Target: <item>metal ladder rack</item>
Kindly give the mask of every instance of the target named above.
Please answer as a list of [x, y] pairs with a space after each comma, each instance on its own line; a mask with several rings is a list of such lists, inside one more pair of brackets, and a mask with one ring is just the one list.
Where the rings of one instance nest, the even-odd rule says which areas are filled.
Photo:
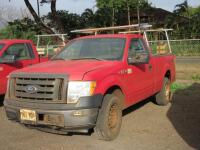
[[[148, 32], [164, 32], [166, 38], [170, 53], [172, 53], [172, 52], [169, 40], [168, 31], [172, 31], [174, 29], [166, 29], [162, 28], [156, 29], [149, 29], [153, 26], [147, 23], [143, 23], [145, 24], [136, 24], [121, 26], [108, 27], [98, 28], [92, 28], [76, 30], [72, 30], [71, 33], [89, 34], [92, 34], [97, 35], [103, 31], [113, 31], [113, 34], [117, 29], [119, 32], [116, 34], [129, 34], [134, 33], [141, 34], [143, 35], [145, 40], [146, 40], [148, 47], [149, 45], [149, 43], [147, 35]], [[127, 30], [125, 31], [120, 31], [121, 30]]]
[[97, 35], [99, 33], [103, 31], [110, 31], [123, 30], [127, 30], [131, 31], [132, 29], [137, 30], [148, 28], [152, 27], [153, 26], [148, 24], [144, 23], [146, 24], [135, 24], [131, 25], [119, 26], [108, 27], [98, 28], [92, 28], [84, 29], [76, 30], [72, 30], [71, 33], [76, 33], [89, 34], [93, 34]]
[[173, 29], [169, 29], [159, 28], [160, 29], [156, 29], [144, 30], [146, 29], [142, 30], [134, 31], [130, 31], [118, 32], [122, 34], [137, 33], [141, 33], [139, 34], [143, 33], [144, 37], [144, 38], [148, 44], [149, 47], [149, 41], [147, 35], [148, 32], [164, 32], [165, 33], [167, 42], [169, 47], [170, 53], [172, 53], [172, 51], [169, 39], [168, 32], [169, 31], [173, 31]]

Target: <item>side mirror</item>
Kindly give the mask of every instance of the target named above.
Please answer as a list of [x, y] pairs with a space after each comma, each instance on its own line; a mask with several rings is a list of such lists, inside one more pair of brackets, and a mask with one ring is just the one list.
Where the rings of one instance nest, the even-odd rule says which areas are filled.
[[11, 64], [15, 62], [16, 60], [16, 56], [14, 55], [8, 55], [4, 56], [2, 59], [1, 57], [0, 63]]
[[149, 55], [148, 51], [134, 51], [133, 54], [132, 53], [128, 59], [128, 63], [131, 64], [148, 64], [149, 62]]

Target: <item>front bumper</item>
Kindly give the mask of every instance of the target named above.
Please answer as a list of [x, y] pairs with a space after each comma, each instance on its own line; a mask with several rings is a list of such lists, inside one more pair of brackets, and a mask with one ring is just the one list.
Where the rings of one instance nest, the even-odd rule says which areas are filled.
[[[76, 105], [68, 104], [47, 104], [22, 102], [11, 100], [9, 100], [5, 99], [4, 104], [7, 116], [9, 120], [11, 120], [22, 123], [35, 128], [49, 132], [57, 133], [78, 132], [85, 132], [89, 129], [94, 127], [96, 123], [96, 121], [98, 114], [99, 108], [101, 107], [102, 99], [102, 95], [96, 95], [94, 96], [81, 98], [77, 104]], [[27, 121], [21, 120], [20, 115], [20, 110], [22, 109], [31, 110], [35, 111], [36, 115], [36, 121]]]

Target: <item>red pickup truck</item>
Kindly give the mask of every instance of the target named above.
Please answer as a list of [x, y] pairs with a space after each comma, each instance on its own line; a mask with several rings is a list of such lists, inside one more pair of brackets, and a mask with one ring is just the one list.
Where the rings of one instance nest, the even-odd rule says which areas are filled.
[[35, 64], [48, 60], [48, 58], [42, 58], [42, 59], [39, 57], [35, 47], [32, 42], [33, 41], [27, 40], [0, 40], [0, 95], [1, 95], [5, 94], [6, 90], [7, 82], [8, 75], [13, 71]]
[[162, 105], [167, 105], [170, 101], [171, 94], [170, 89], [170, 85], [175, 79], [175, 57], [172, 53], [156, 55], [151, 54], [151, 49], [141, 34], [106, 34], [104, 35], [94, 35], [78, 38], [68, 43], [64, 49], [50, 60], [50, 61], [21, 69], [14, 72], [10, 75], [8, 88], [4, 103], [7, 116], [10, 120], [18, 121], [21, 123], [44, 131], [57, 133], [80, 132], [87, 132], [90, 128], [94, 130], [99, 139], [108, 140], [114, 140], [118, 135], [120, 130], [122, 119], [122, 110], [151, 96], [155, 96], [157, 104]]

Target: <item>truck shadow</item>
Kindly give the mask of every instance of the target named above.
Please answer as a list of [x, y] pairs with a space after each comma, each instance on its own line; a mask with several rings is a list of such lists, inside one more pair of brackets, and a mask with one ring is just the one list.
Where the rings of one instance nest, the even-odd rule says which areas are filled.
[[200, 149], [200, 84], [196, 83], [195, 83], [186, 89], [179, 90], [175, 92], [173, 98], [173, 102], [167, 113], [167, 116], [176, 130], [177, 132], [187, 144], [194, 148], [195, 149]]
[[129, 114], [129, 113], [133, 113], [132, 112], [137, 110], [138, 109], [139, 109], [145, 105], [150, 102], [153, 102], [153, 97], [151, 97], [147, 99], [133, 105], [123, 110], [122, 115], [125, 116]]
[[5, 95], [0, 95], [0, 107], [3, 106], [4, 96]]

